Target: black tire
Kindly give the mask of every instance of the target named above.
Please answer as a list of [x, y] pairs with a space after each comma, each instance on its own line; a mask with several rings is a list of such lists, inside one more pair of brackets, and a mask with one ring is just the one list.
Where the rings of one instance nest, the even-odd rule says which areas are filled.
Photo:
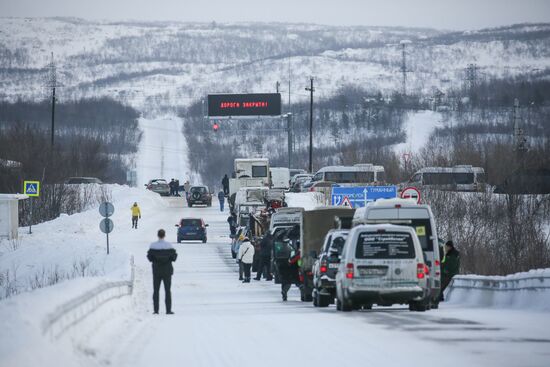
[[317, 296], [318, 300], [317, 298], [318, 307], [328, 307], [332, 301], [330, 296], [326, 296], [319, 294]]
[[188, 207], [192, 208], [191, 207], [194, 205], [192, 203], [188, 203]]
[[409, 304], [409, 309], [410, 311], [425, 312], [429, 307], [429, 300], [425, 299], [424, 299], [420, 301], [411, 301]]
[[319, 294], [315, 291], [314, 290], [313, 301], [313, 306], [315, 307], [319, 307], [318, 301], [319, 297]]
[[177, 241], [177, 243], [181, 243], [182, 242], [181, 239], [178, 238]]
[[207, 241], [207, 237], [205, 237], [202, 239], [202, 243], [206, 243]]
[[352, 302], [343, 302], [339, 300], [341, 299], [337, 299], [337, 310], [344, 312], [348, 312], [352, 311], [353, 307], [354, 306], [350, 303]]

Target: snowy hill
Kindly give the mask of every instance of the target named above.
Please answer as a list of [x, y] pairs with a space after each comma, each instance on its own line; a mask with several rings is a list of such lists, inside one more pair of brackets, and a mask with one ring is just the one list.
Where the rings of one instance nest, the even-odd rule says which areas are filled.
[[412, 41], [407, 47], [408, 88], [412, 91], [430, 93], [434, 87], [443, 90], [463, 84], [465, 66], [476, 62], [481, 77], [508, 76], [543, 73], [550, 64], [550, 24], [522, 25], [468, 32], [445, 32], [429, 29], [377, 27], [336, 27], [304, 24], [258, 23], [219, 24], [162, 22], [137, 23], [87, 21], [70, 18], [0, 18], [0, 98], [12, 100], [19, 98], [39, 99], [45, 97], [43, 69], [53, 53], [58, 64], [59, 80], [64, 86], [59, 92], [62, 99], [96, 96], [113, 96], [147, 113], [154, 113], [155, 109], [173, 109], [179, 106], [186, 106], [210, 92], [235, 92], [274, 91], [276, 81], [281, 81], [283, 94], [287, 94], [289, 77], [291, 82], [291, 98], [293, 102], [308, 98], [303, 89], [310, 75], [316, 76], [317, 96], [331, 96], [341, 85], [358, 85], [388, 93], [399, 89], [401, 81], [399, 71], [401, 60], [400, 40], [406, 39]]

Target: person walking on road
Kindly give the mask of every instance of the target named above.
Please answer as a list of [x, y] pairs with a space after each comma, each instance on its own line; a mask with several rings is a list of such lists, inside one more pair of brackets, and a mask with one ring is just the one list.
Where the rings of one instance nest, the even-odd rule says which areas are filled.
[[460, 269], [460, 255], [459, 251], [455, 249], [453, 241], [447, 241], [445, 245], [445, 254], [441, 262], [441, 281], [442, 279], [441, 289], [440, 300], [444, 301], [443, 293], [450, 283], [453, 277], [459, 273]]
[[220, 190], [218, 194], [218, 198], [220, 207], [220, 211], [223, 212], [224, 210], [225, 195], [223, 190]]
[[222, 180], [222, 185], [224, 194], [227, 195], [229, 194], [229, 179], [227, 175], [228, 174], [225, 174]]
[[133, 228], [137, 229], [138, 221], [138, 219], [141, 219], [141, 214], [140, 209], [136, 201], [133, 205], [131, 208], [132, 218], [132, 228]]
[[238, 257], [241, 262], [243, 267], [244, 277], [243, 283], [250, 283], [251, 273], [251, 268], [253, 261], [255, 251], [253, 246], [248, 238], [245, 238], [239, 248]]
[[173, 273], [173, 269], [172, 262], [176, 261], [177, 257], [177, 254], [171, 243], [167, 242], [165, 239], [165, 231], [161, 229], [157, 232], [158, 237], [158, 241], [151, 243], [147, 256], [148, 260], [152, 263], [153, 279], [153, 298], [154, 314], [159, 314], [159, 294], [161, 282], [164, 284], [166, 314], [173, 314], [172, 308], [171, 289], [171, 280]]
[[273, 238], [272, 234], [268, 231], [266, 235], [262, 239], [260, 243], [260, 255], [258, 271], [256, 276], [254, 279], [259, 281], [263, 274], [265, 279], [268, 281], [272, 281], [271, 264], [271, 258]]
[[188, 199], [189, 195], [190, 188], [191, 186], [189, 180], [187, 180], [184, 184], [184, 188], [186, 199]]
[[174, 196], [175, 192], [175, 181], [173, 177], [169, 183], [170, 192], [170, 196]]
[[[287, 259], [277, 259], [277, 265], [278, 271], [281, 283], [281, 293], [283, 301], [287, 301], [287, 294], [290, 289], [292, 284], [296, 284], [299, 288], [299, 266], [300, 256], [299, 251], [294, 255]], [[287, 246], [291, 246], [288, 243]]]
[[179, 179], [176, 179], [174, 184], [175, 196], [180, 196], [179, 193], [179, 188], [180, 184]]
[[230, 235], [235, 236], [237, 232], [237, 220], [236, 215], [232, 213], [227, 219], [227, 221], [229, 225], [230, 231]]

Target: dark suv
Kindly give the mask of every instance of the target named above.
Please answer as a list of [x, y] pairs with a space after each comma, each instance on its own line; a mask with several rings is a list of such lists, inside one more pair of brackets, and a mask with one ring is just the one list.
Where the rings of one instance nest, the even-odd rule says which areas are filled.
[[340, 262], [340, 258], [349, 230], [342, 229], [328, 231], [321, 252], [313, 267], [313, 304], [317, 307], [326, 307], [333, 302], [336, 294], [336, 285], [335, 278]]
[[208, 225], [202, 219], [198, 218], [183, 218], [180, 222], [176, 227], [178, 227], [177, 236], [177, 243], [180, 243], [184, 240], [199, 240], [206, 244], [207, 240], [207, 232], [206, 228]]
[[198, 204], [203, 205], [207, 205], [209, 208], [212, 204], [212, 195], [209, 191], [208, 186], [192, 186], [188, 194], [187, 193], [187, 198], [188, 206], [191, 207]]

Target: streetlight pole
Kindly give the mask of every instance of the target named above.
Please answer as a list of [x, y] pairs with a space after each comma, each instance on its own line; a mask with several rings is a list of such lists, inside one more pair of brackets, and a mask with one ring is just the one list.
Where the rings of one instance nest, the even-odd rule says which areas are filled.
[[312, 161], [313, 139], [313, 132], [312, 134], [313, 126], [313, 93], [315, 89], [314, 90], [313, 81], [313, 77], [311, 77], [310, 80], [310, 87], [305, 89], [310, 92], [310, 113], [309, 134], [309, 172], [311, 173], [313, 172]]
[[288, 168], [291, 169], [291, 165], [292, 147], [292, 129], [291, 125], [292, 113], [290, 113], [290, 112], [286, 114], [287, 120], [287, 126], [288, 138], [287, 136], [288, 142]]

